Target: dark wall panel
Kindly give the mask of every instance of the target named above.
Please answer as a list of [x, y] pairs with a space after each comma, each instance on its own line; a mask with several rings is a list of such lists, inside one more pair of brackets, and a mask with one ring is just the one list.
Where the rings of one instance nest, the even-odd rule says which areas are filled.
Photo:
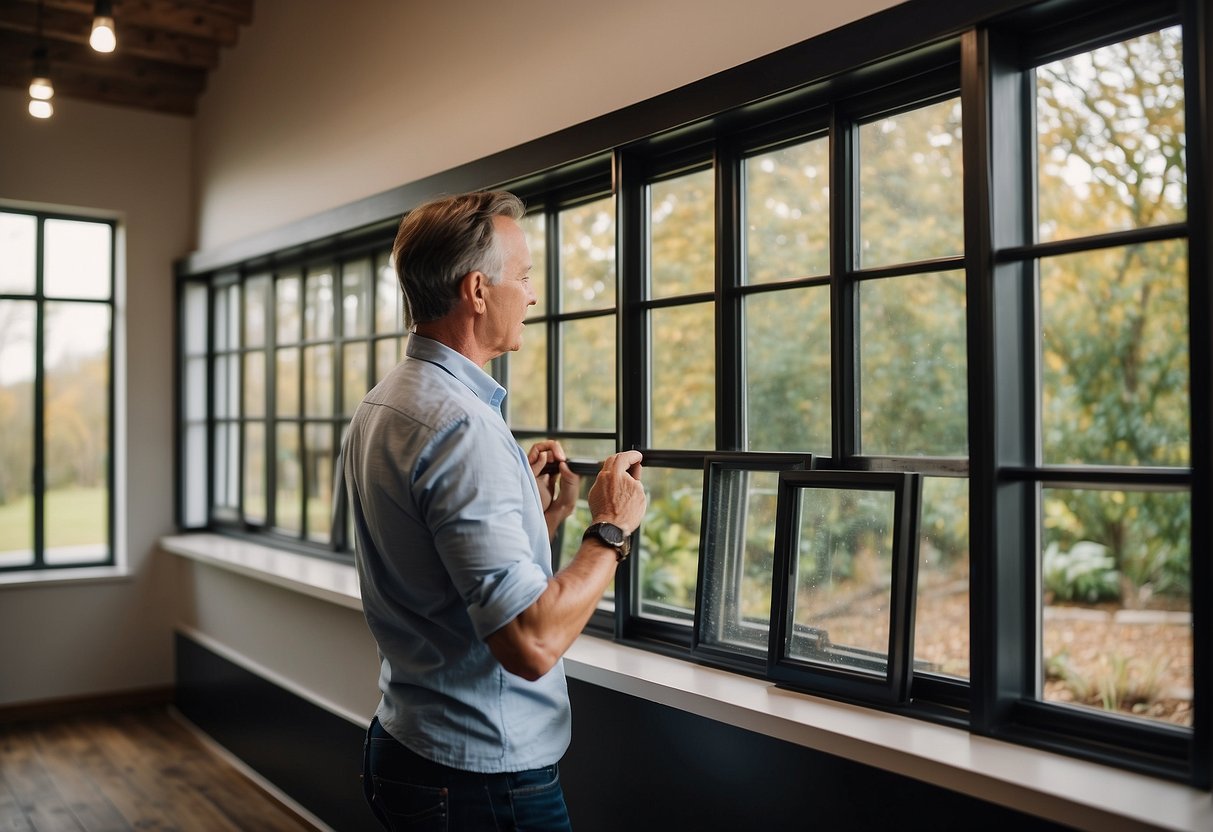
[[188, 719], [289, 796], [338, 831], [380, 830], [361, 793], [363, 729], [235, 664], [180, 634], [176, 638], [176, 706]]
[[573, 743], [561, 767], [570, 814], [577, 832], [604, 830], [802, 830], [859, 832], [863, 830], [999, 831], [1042, 832], [1068, 828], [965, 795], [579, 681], [569, 680], [574, 714]]

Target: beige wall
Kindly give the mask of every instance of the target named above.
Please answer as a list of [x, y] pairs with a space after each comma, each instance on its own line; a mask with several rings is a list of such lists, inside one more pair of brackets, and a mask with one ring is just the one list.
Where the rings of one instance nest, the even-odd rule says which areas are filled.
[[847, 3], [776, 0], [523, 0], [517, 2], [361, 0], [336, 4], [322, 0], [257, 0], [255, 21], [211, 78], [197, 118], [199, 247], [205, 250], [439, 172], [660, 94], [896, 4], [890, 0], [853, 0]]
[[24, 91], [0, 88], [0, 199], [104, 214], [119, 219], [118, 372], [119, 384], [117, 474], [128, 485], [118, 506], [119, 557], [125, 559], [134, 575], [129, 579], [102, 583], [32, 586], [0, 585], [0, 704], [115, 691], [168, 684], [172, 678], [170, 629], [174, 582], [164, 576], [176, 566], [152, 557], [157, 537], [172, 529], [173, 423], [172, 412], [173, 260], [192, 246], [191, 120], [69, 100], [56, 101], [56, 116], [44, 123], [28, 117]]

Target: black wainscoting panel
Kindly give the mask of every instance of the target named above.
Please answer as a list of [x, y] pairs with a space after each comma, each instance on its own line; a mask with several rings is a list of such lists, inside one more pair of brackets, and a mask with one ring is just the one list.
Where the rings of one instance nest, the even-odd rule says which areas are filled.
[[576, 680], [569, 680], [574, 722], [572, 745], [560, 768], [575, 832], [669, 830], [728, 831], [811, 830], [818, 832], [848, 832], [901, 830], [1053, 832], [1065, 827], [968, 796]]
[[363, 800], [361, 789], [362, 749], [365, 730], [233, 663], [179, 633], [175, 638], [176, 706], [190, 721], [309, 811], [340, 832], [381, 829]]

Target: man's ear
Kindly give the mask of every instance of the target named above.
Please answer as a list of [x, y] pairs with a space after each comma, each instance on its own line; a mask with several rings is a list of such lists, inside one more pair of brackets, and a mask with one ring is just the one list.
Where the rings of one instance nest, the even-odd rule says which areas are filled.
[[479, 270], [473, 270], [465, 275], [460, 284], [460, 296], [462, 301], [468, 304], [470, 309], [477, 314], [483, 314], [487, 308], [487, 304], [484, 294], [484, 290], [487, 285], [487, 276]]

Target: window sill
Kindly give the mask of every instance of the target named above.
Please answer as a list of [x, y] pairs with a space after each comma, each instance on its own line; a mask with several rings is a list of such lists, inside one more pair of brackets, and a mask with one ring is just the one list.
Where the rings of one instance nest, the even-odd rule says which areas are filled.
[[19, 588], [42, 588], [52, 586], [108, 583], [129, 581], [134, 579], [134, 574], [124, 567], [114, 566], [83, 566], [85, 567], [47, 569], [0, 573], [0, 589]]
[[[1086, 830], [1134, 829], [1213, 830], [1213, 801], [1208, 793], [1179, 784], [984, 737], [953, 728], [779, 689], [770, 683], [701, 666], [591, 636], [581, 636], [566, 654], [566, 673], [579, 680], [970, 795], [984, 800]], [[162, 538], [164, 550], [354, 609], [361, 609], [355, 568], [214, 534], [193, 534]]]

